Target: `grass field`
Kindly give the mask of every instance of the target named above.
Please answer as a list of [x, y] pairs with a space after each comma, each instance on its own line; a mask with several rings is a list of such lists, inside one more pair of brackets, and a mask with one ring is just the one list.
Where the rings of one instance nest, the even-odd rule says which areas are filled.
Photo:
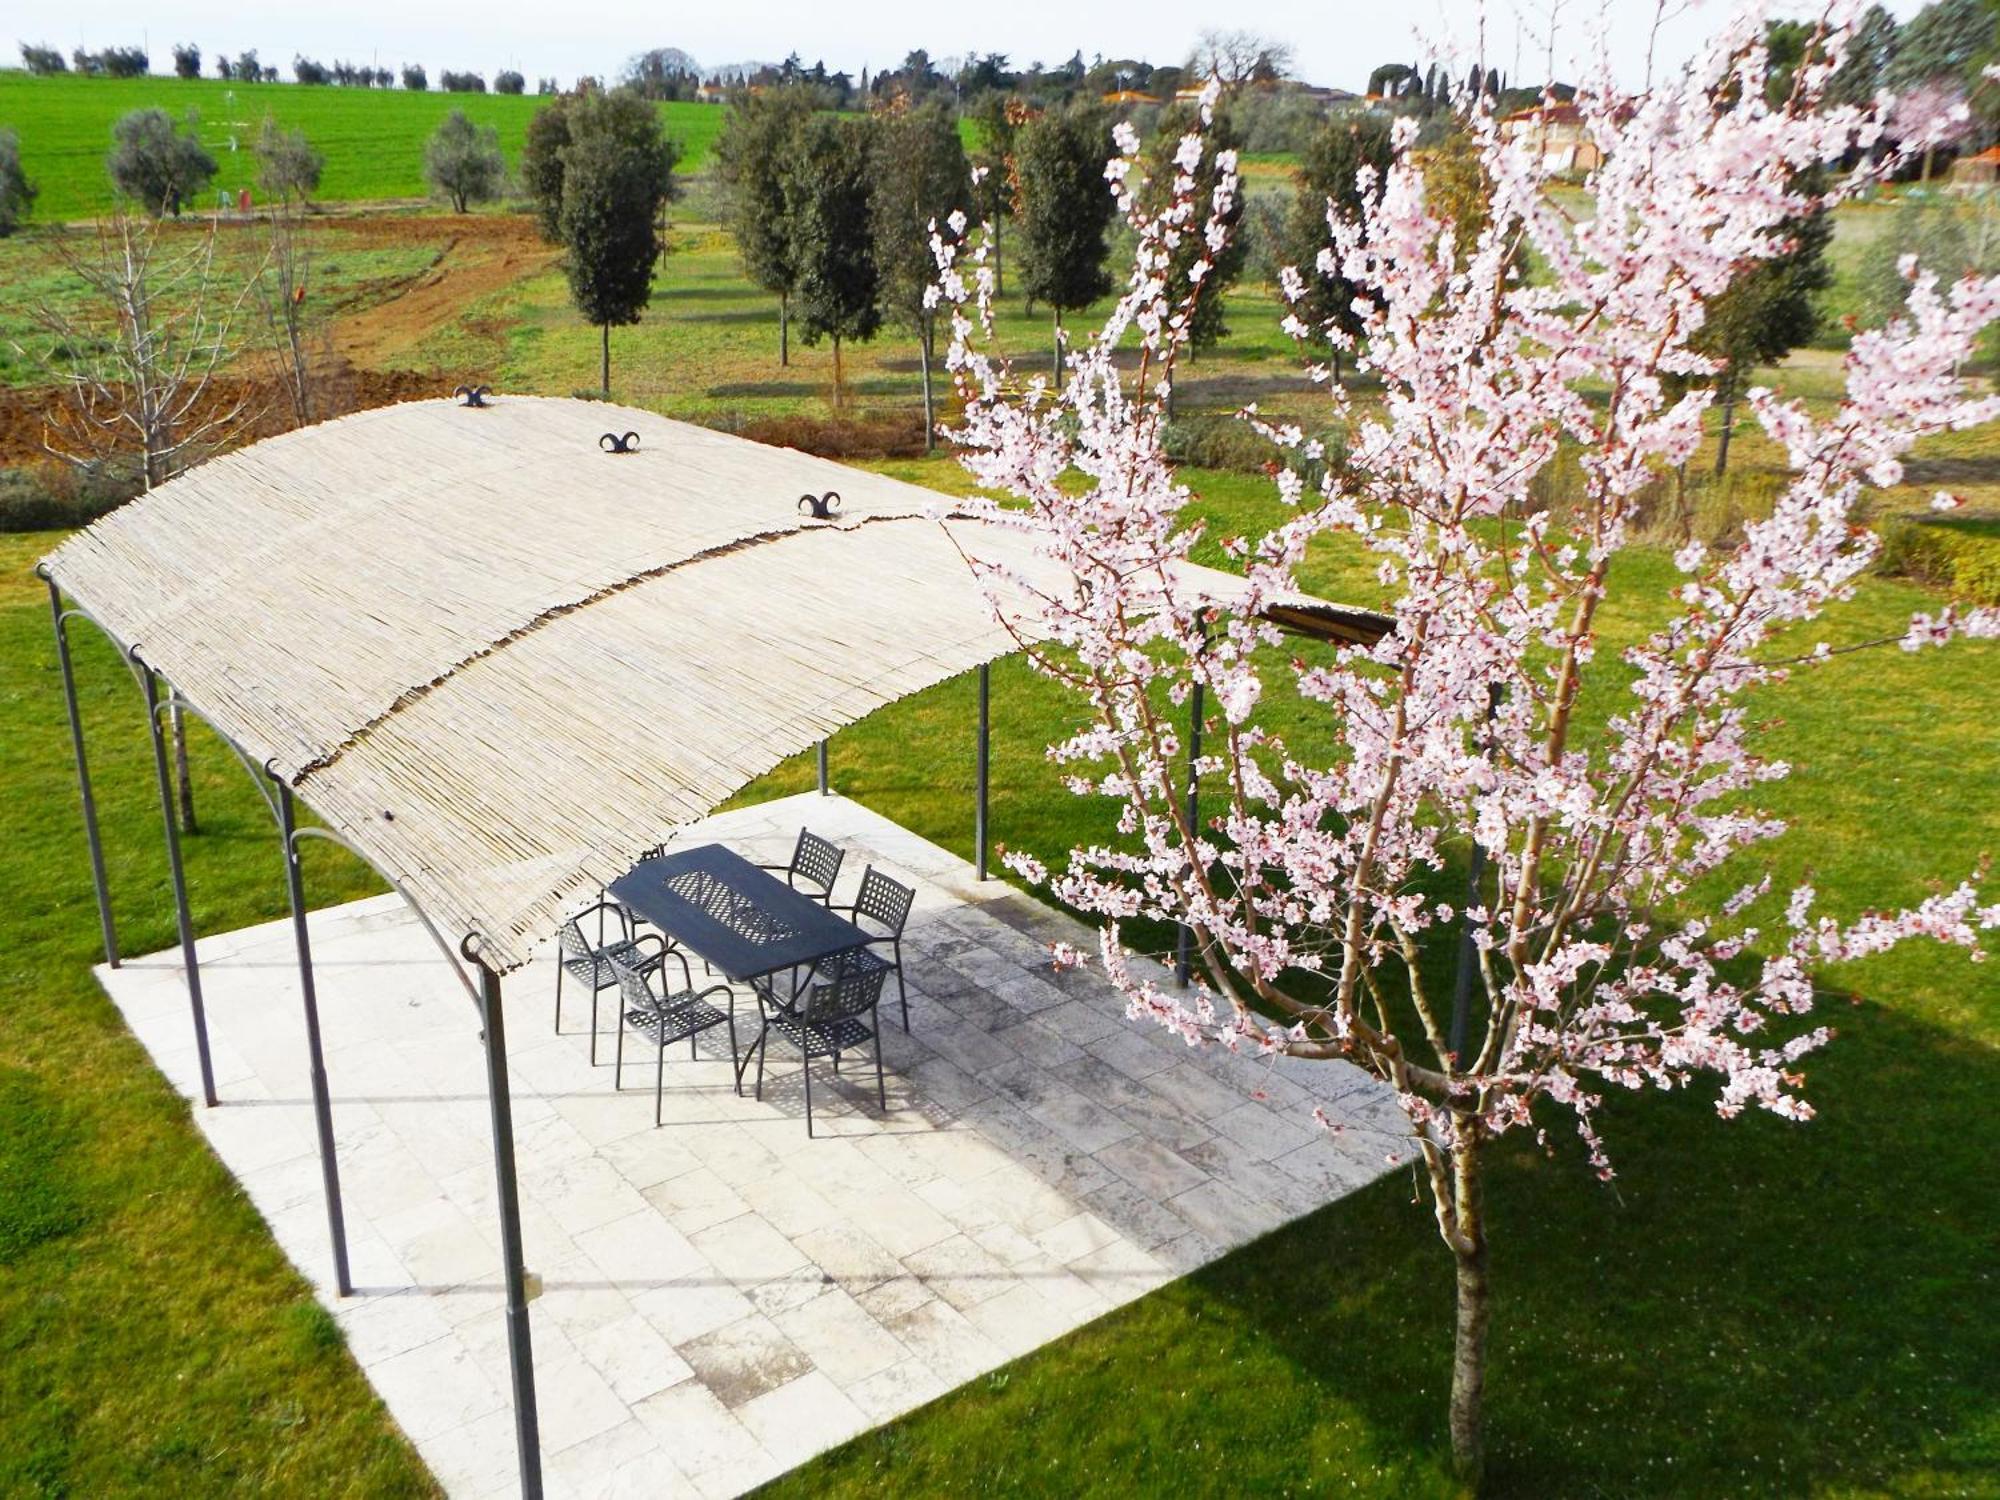
[[[1604, 1124], [1623, 1173], [1615, 1190], [1598, 1187], [1562, 1138], [1551, 1161], [1518, 1140], [1503, 1152], [1492, 1190], [1497, 1304], [1492, 1399], [1494, 1494], [1989, 1494], [2000, 1437], [2000, 1336], [1990, 1315], [2000, 1198], [1988, 1153], [2000, 1020], [1993, 968], [1916, 948], [1829, 977], [1840, 1038], [1810, 1069], [1817, 1122], [1719, 1121], [1699, 1097], [1615, 1101]], [[255, 1218], [87, 974], [96, 937], [42, 593], [25, 572], [53, 536], [0, 541], [0, 775], [11, 808], [0, 885], [14, 894], [0, 926], [0, 1493], [123, 1494], [225, 1490], [418, 1494], [427, 1484]], [[1450, 1493], [1442, 1426], [1449, 1311], [1447, 1261], [1406, 1179], [1386, 1180], [778, 1482], [777, 1494]], [[1910, 899], [2000, 845], [2000, 744], [1991, 732], [1996, 645], [1909, 656], [1888, 650], [1845, 659], [1758, 700], [1772, 749], [1804, 768], [1777, 796], [1795, 824], [1776, 856], [1781, 879], [1809, 870], [1835, 910]], [[842, 790], [951, 848], [967, 850], [972, 686], [965, 679], [894, 705], [832, 741], [832, 775]], [[82, 630], [80, 668], [121, 923], [135, 952], [171, 943], [171, 915], [141, 719], [132, 685], [108, 649]], [[1011, 661], [995, 671], [994, 835], [1047, 856], [1108, 830], [1105, 809], [1059, 790], [1040, 751], [1074, 712], [1056, 689]], [[188, 842], [195, 915], [204, 932], [280, 915], [283, 901], [267, 817], [237, 766], [199, 737], [195, 761], [204, 832]], [[1278, 512], [1256, 477], [1192, 475], [1215, 521], [1254, 531]], [[1879, 633], [1929, 596], [1874, 579], [1836, 630], [1838, 640]], [[310, 888], [328, 903], [373, 887], [344, 856], [315, 849]], [[1314, 587], [1365, 600], [1355, 559], [1325, 551], [1311, 560]], [[1641, 552], [1629, 599], [1662, 598], [1670, 569]], [[766, 777], [746, 799], [805, 789], [813, 772], [800, 760]], [[947, 488], [960, 482], [947, 462], [904, 461], [882, 467]], [[1291, 705], [1275, 705], [1302, 746], [1324, 736]], [[1628, 611], [1607, 624], [1610, 648], [1646, 623]]]
[[[463, 109], [476, 123], [495, 127], [510, 167], [517, 162], [529, 120], [544, 101], [532, 95], [454, 94], [165, 78], [91, 79], [70, 75], [38, 77], [13, 69], [0, 71], [0, 125], [19, 132], [24, 168], [41, 191], [34, 210], [41, 221], [66, 221], [102, 211], [112, 202], [103, 163], [116, 119], [134, 109], [154, 107], [199, 117], [199, 135], [220, 166], [215, 186], [230, 193], [253, 184], [257, 169], [251, 147], [267, 113], [285, 126], [302, 128], [327, 162], [318, 198], [329, 203], [423, 197], [422, 143], [453, 108]], [[681, 172], [699, 171], [724, 118], [720, 106], [675, 102], [659, 106], [666, 132], [682, 145]]]

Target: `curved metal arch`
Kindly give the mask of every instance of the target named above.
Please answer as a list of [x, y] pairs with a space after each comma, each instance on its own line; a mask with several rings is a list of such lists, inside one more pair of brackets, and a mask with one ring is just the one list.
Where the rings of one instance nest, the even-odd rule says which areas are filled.
[[[293, 839], [317, 838], [338, 846], [362, 861], [405, 902], [443, 955], [476, 1006], [483, 1007], [480, 991], [466, 974], [449, 942], [423, 909], [400, 882], [380, 869], [370, 857], [345, 836], [329, 828], [317, 825], [295, 829]], [[468, 934], [459, 950], [464, 953], [464, 944], [474, 941], [478, 934]]]
[[[476, 1006], [481, 1004], [479, 989], [464, 971], [452, 946], [404, 886], [380, 868], [373, 860], [345, 837], [323, 827], [298, 828], [293, 837], [319, 837], [342, 848], [359, 859], [394, 891], [417, 917]], [[282, 822], [273, 798], [263, 784], [262, 777], [279, 778], [270, 759], [265, 760], [261, 777], [248, 752], [232, 737], [218, 728], [211, 717], [162, 675], [172, 700], [197, 716], [227, 746], [249, 772], [282, 835]], [[159, 676], [140, 654], [139, 643], [127, 644], [71, 596], [71, 606], [65, 613], [87, 620], [116, 648], [136, 676], [141, 671]], [[39, 562], [35, 571], [48, 582], [55, 582], [52, 572]]]

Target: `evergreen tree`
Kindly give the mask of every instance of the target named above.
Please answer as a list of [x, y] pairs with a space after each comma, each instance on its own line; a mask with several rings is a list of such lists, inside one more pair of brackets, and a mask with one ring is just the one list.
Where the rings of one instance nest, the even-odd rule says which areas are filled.
[[31, 211], [37, 189], [26, 177], [21, 163], [18, 134], [11, 128], [0, 127], [0, 239], [13, 234]]
[[976, 125], [977, 145], [971, 156], [971, 164], [982, 172], [974, 188], [974, 214], [991, 227], [992, 262], [996, 296], [1004, 293], [1004, 226], [1015, 217], [1017, 205], [1017, 175], [1016, 152], [1020, 127], [1029, 116], [1028, 108], [1020, 99], [1000, 92], [982, 94], [972, 115]]
[[1027, 123], [1020, 132], [1016, 156], [1020, 190], [1019, 211], [1021, 278], [1028, 300], [1046, 303], [1053, 312], [1055, 370], [1061, 380], [1062, 313], [1086, 308], [1112, 290], [1113, 280], [1105, 266], [1106, 236], [1116, 205], [1104, 177], [1104, 165], [1112, 150], [1102, 112], [1086, 107], [1044, 113]]
[[935, 350], [935, 315], [925, 296], [939, 274], [930, 241], [933, 224], [942, 231], [952, 213], [969, 213], [972, 206], [971, 169], [954, 118], [942, 101], [934, 101], [885, 120], [877, 130], [871, 220], [874, 251], [881, 280], [881, 300], [888, 314], [919, 337], [927, 452], [933, 447], [935, 418], [932, 379]]
[[[1824, 253], [1833, 235], [1831, 216], [1822, 209], [1785, 222], [1781, 228], [1786, 247], [1776, 256], [1755, 263], [1709, 304], [1706, 322], [1691, 344], [1721, 364], [1712, 381], [1722, 409], [1722, 426], [1714, 471], [1718, 477], [1726, 472], [1736, 405], [1755, 367], [1776, 363], [1813, 336], [1819, 322], [1815, 295], [1830, 285], [1832, 274]], [[1817, 169], [1805, 191], [1813, 195], [1823, 190]]]
[[567, 94], [555, 96], [532, 116], [526, 131], [518, 169], [522, 187], [529, 198], [541, 238], [550, 243], [561, 243], [561, 214], [563, 175], [563, 151], [570, 145], [569, 110], [579, 95]]
[[[1175, 299], [1185, 295], [1189, 287], [1187, 271], [1208, 252], [1200, 236], [1218, 181], [1217, 152], [1240, 149], [1241, 143], [1232, 127], [1227, 110], [1218, 111], [1207, 134], [1203, 155], [1193, 174], [1194, 216], [1178, 245], [1170, 254], [1167, 279]], [[1228, 289], [1241, 277], [1247, 254], [1246, 238], [1238, 231], [1244, 201], [1240, 185], [1236, 202], [1226, 221], [1232, 233], [1223, 251], [1213, 257], [1188, 328], [1188, 353], [1197, 355], [1211, 348], [1228, 333], [1223, 299]], [[1141, 208], [1149, 215], [1158, 215], [1172, 203], [1178, 170], [1174, 158], [1183, 136], [1199, 127], [1198, 111], [1193, 106], [1179, 105], [1170, 108], [1162, 117], [1146, 149], [1143, 166], [1147, 178], [1138, 198]], [[1173, 371], [1168, 371], [1167, 415], [1173, 416]]]
[[[1316, 262], [1320, 251], [1329, 243], [1328, 205], [1343, 219], [1355, 217], [1361, 204], [1357, 175], [1365, 165], [1385, 172], [1392, 157], [1390, 124], [1383, 116], [1371, 113], [1327, 120], [1308, 143], [1296, 170], [1294, 198], [1287, 221], [1279, 264], [1294, 266], [1305, 282], [1306, 294], [1292, 310], [1317, 335], [1331, 324], [1352, 336], [1360, 331], [1360, 315], [1352, 308], [1357, 289], [1341, 275], [1323, 273]], [[1339, 379], [1341, 351], [1329, 343], [1335, 379]], [[1476, 77], [1468, 86], [1475, 91], [1480, 86]]]
[[801, 125], [784, 156], [782, 182], [788, 238], [793, 259], [802, 341], [812, 346], [825, 336], [833, 342], [835, 407], [844, 401], [842, 350], [845, 340], [870, 340], [881, 325], [880, 277], [874, 254], [870, 218], [872, 125], [868, 120], [814, 115]]
[[573, 99], [565, 118], [570, 141], [560, 150], [560, 206], [556, 221], [565, 250], [564, 267], [574, 304], [587, 320], [601, 329], [601, 388], [609, 396], [609, 328], [636, 323], [650, 300], [654, 267], [663, 249], [658, 224], [664, 206], [677, 192], [672, 173], [679, 156], [679, 145], [663, 136], [655, 107], [634, 93], [622, 90], [610, 94], [594, 93]]
[[1900, 30], [1894, 17], [1880, 3], [1869, 6], [1849, 38], [1847, 53], [1829, 85], [1828, 96], [1830, 102], [1857, 106], [1871, 103], [1880, 89], [1886, 86], [1899, 50]]
[[731, 232], [741, 266], [749, 281], [780, 299], [780, 364], [788, 366], [791, 306], [797, 278], [793, 262], [783, 183], [783, 169], [799, 130], [813, 112], [811, 96], [802, 88], [778, 88], [755, 93], [743, 89], [732, 97], [715, 150], [717, 174], [723, 189], [725, 220]]
[[1978, 64], [1994, 52], [1996, 25], [1993, 9], [1985, 0], [1934, 0], [1901, 28], [1893, 60], [1889, 63], [1887, 83], [1898, 90], [1941, 79], [1968, 83]]

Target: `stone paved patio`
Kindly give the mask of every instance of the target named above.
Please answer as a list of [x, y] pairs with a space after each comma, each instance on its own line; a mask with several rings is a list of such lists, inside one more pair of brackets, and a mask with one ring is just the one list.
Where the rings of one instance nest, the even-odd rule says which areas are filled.
[[[912, 1031], [886, 1026], [889, 1115], [877, 1117], [871, 1069], [815, 1074], [817, 1140], [806, 1139], [797, 1062], [774, 1046], [762, 1102], [732, 1094], [726, 1040], [711, 1032], [700, 1061], [668, 1057], [664, 1128], [653, 1128], [650, 1054], [615, 1094], [609, 1066], [589, 1066], [587, 1004], [566, 996], [562, 1035], [551, 1034], [553, 968], [546, 958], [506, 982], [526, 1259], [545, 1289], [531, 1307], [546, 1479], [551, 1495], [732, 1495], [1031, 1349], [1375, 1177], [1400, 1118], [1387, 1096], [1345, 1066], [1239, 1060], [1130, 1021], [1101, 980], [1050, 973], [1046, 946], [1081, 929], [851, 801], [807, 795], [717, 817], [683, 836], [782, 861], [801, 822], [848, 846], [838, 897], [846, 900], [870, 860], [919, 888], [905, 946]], [[333, 1299], [289, 923], [223, 934], [200, 943], [221, 1107], [194, 1117], [338, 1319], [368, 1376], [450, 1494], [513, 1494], [515, 1481], [488, 1116], [475, 1009], [396, 897], [317, 912], [312, 921], [356, 1296]], [[176, 1088], [194, 1094], [194, 1058], [177, 950], [99, 972], [114, 1001]], [[1307, 1118], [1315, 1099], [1358, 1129], [1328, 1138]]]

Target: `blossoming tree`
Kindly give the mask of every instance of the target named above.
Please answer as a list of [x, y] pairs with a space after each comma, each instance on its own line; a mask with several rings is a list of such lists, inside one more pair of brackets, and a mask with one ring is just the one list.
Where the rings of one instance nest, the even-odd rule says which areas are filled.
[[[1923, 936], [1974, 950], [2000, 917], [1969, 880], [1905, 910], [1843, 922], [1815, 913], [1813, 890], [1773, 891], [1755, 852], [1783, 826], [1759, 806], [1759, 790], [1789, 769], [1758, 754], [1745, 697], [1825, 657], [1799, 634], [1850, 593], [1878, 543], [1854, 518], [1867, 487], [1895, 485], [1914, 442], [2000, 414], [1955, 373], [2000, 307], [2000, 280], [1941, 286], [1913, 265], [1907, 317], [1852, 342], [1843, 400], [1822, 413], [1759, 388], [1751, 409], [1789, 460], [1789, 485], [1731, 547], [1684, 546], [1666, 619], [1623, 653], [1600, 652], [1600, 629], [1628, 576], [1617, 567], [1648, 487], [1699, 444], [1712, 366], [1694, 346], [1708, 305], [1749, 269], [1786, 249], [1782, 226], [1821, 206], [1801, 186], [1876, 141], [1887, 101], [1862, 109], [1824, 100], [1852, 18], [1839, 6], [1785, 101], [1767, 102], [1761, 6], [1743, 6], [1674, 83], [1623, 93], [1603, 65], [1575, 102], [1603, 157], [1582, 213], [1565, 212], [1529, 151], [1511, 149], [1489, 113], [1468, 116], [1492, 197], [1485, 225], [1468, 244], [1430, 202], [1407, 128], [1387, 171], [1364, 175], [1358, 216], [1331, 216], [1319, 269], [1353, 285], [1360, 333], [1323, 329], [1377, 388], [1365, 398], [1315, 368], [1349, 440], [1320, 483], [1278, 475], [1288, 517], [1265, 535], [1223, 540], [1247, 571], [1247, 593], [1229, 608], [1192, 593], [1175, 571], [1201, 534], [1161, 446], [1164, 395], [1234, 209], [1235, 161], [1197, 129], [1181, 141], [1168, 208], [1138, 212], [1139, 143], [1127, 128], [1105, 174], [1137, 237], [1126, 293], [1059, 386], [1019, 376], [991, 346], [991, 274], [961, 219], [934, 237], [965, 419], [954, 435], [994, 523], [1029, 530], [1064, 586], [1037, 595], [1035, 663], [1088, 702], [1088, 727], [1050, 750], [1076, 792], [1118, 804], [1118, 841], [1074, 850], [1058, 872], [1013, 855], [1016, 869], [1102, 921], [1099, 961], [1129, 1005], [1199, 1046], [1355, 1063], [1394, 1089], [1456, 1276], [1458, 1306], [1449, 1419], [1454, 1461], [1478, 1469], [1488, 1303], [1483, 1164], [1498, 1137], [1568, 1118], [1599, 1175], [1612, 1170], [1594, 1121], [1605, 1090], [1710, 1086], [1725, 1118], [1752, 1107], [1807, 1120], [1798, 1062], [1831, 1035], [1813, 1022], [1813, 969]], [[1383, 583], [1391, 627], [1378, 644], [1287, 657], [1260, 607], [1292, 592], [1308, 552], [1333, 547], [1367, 555]], [[1132, 962], [1128, 923], [1182, 923], [1199, 959], [1190, 989]], [[1331, 725], [1335, 754], [1297, 753], [1259, 711], [1278, 674]], [[1214, 707], [1197, 765], [1210, 802], [1197, 822], [1188, 809], [1183, 707], [1198, 687]], [[1530, 504], [1530, 484], [1562, 454], [1581, 490], [1560, 525]], [[1912, 621], [1905, 648], [1996, 630], [1993, 616], [1947, 610]], [[1033, 579], [983, 580], [1005, 619]], [[1594, 734], [1578, 721], [1585, 689], [1617, 706]], [[1294, 428], [1264, 424], [1277, 441], [1324, 459]], [[1205, 163], [1220, 168], [1204, 198], [1192, 186]], [[1426, 960], [1457, 942], [1459, 971]], [[1113, 357], [1136, 344], [1136, 381]]]

